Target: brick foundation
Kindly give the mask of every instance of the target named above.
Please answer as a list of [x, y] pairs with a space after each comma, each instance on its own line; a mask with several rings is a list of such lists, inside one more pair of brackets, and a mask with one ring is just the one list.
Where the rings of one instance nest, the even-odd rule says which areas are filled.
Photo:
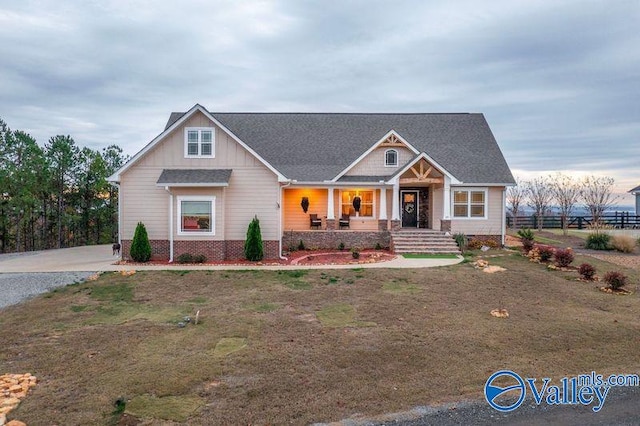
[[[188, 253], [194, 255], [202, 254], [206, 256], [207, 260], [211, 262], [229, 260], [244, 259], [244, 241], [240, 240], [231, 240], [227, 241], [215, 240], [194, 241], [174, 240], [174, 260], [182, 254]], [[169, 240], [150, 240], [152, 251], [152, 260], [169, 260]], [[264, 259], [274, 259], [278, 258], [279, 241], [263, 241]], [[130, 255], [131, 240], [122, 240], [121, 252], [123, 260], [131, 260]]]
[[283, 250], [288, 250], [292, 247], [297, 248], [301, 239], [306, 249], [337, 249], [340, 243], [344, 243], [345, 248], [349, 249], [353, 247], [357, 247], [361, 249], [370, 249], [375, 248], [378, 243], [381, 247], [386, 248], [390, 246], [390, 233], [387, 231], [380, 232], [370, 231], [287, 231], [283, 236]]
[[468, 241], [471, 242], [475, 240], [484, 241], [491, 240], [489, 241], [494, 241], [498, 246], [502, 246], [502, 239], [501, 235], [467, 235]]
[[391, 220], [391, 230], [394, 231], [398, 231], [402, 228], [401, 221], [399, 220]]
[[388, 231], [389, 228], [387, 219], [379, 219], [378, 222], [378, 230], [379, 232], [383, 232]]

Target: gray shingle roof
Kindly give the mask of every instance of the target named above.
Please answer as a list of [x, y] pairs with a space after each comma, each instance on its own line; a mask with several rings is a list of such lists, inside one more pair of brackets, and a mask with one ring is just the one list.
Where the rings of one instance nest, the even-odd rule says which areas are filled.
[[[394, 130], [418, 150], [427, 154], [459, 180], [465, 183], [516, 183], [483, 114], [383, 114], [321, 113], [210, 113], [220, 122], [274, 167], [288, 178], [300, 181], [320, 181], [331, 180], [389, 132]], [[168, 125], [179, 119], [184, 113], [172, 113]]]
[[630, 190], [629, 192], [640, 192], [640, 185]]
[[231, 169], [164, 169], [161, 174], [157, 182], [157, 185], [191, 184], [208, 185], [224, 185], [228, 184], [232, 171]]
[[338, 179], [338, 182], [377, 182], [389, 180], [389, 176], [365, 176], [345, 175]]

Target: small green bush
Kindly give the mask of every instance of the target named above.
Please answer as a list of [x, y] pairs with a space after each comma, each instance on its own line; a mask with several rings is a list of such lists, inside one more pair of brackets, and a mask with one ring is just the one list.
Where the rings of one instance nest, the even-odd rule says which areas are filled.
[[152, 251], [150, 243], [147, 232], [145, 226], [142, 222], [138, 222], [134, 234], [130, 250], [130, 254], [132, 259], [137, 262], [146, 262], [150, 260]]
[[194, 255], [193, 258], [194, 263], [205, 263], [207, 259], [205, 255], [201, 254], [196, 254], [198, 255]]
[[610, 250], [610, 240], [611, 238], [609, 234], [600, 232], [588, 234], [585, 245], [586, 249], [599, 250]]
[[360, 251], [356, 248], [352, 248], [351, 251], [353, 259], [359, 259], [360, 255]]
[[193, 256], [189, 253], [182, 253], [176, 258], [177, 263], [181, 264], [194, 263]]
[[258, 261], [262, 260], [263, 256], [263, 245], [259, 221], [256, 215], [250, 223], [248, 227], [244, 248], [245, 258], [251, 261]]
[[297, 248], [298, 250], [302, 250], [301, 251], [306, 249], [305, 245], [303, 241], [304, 240], [300, 240], [298, 245]]
[[584, 263], [579, 266], [578, 271], [579, 275], [584, 279], [589, 281], [593, 281], [596, 271], [596, 269], [592, 265], [587, 263]]
[[570, 265], [574, 260], [574, 256], [573, 251], [569, 248], [565, 249], [557, 249], [554, 256], [555, 258], [555, 262], [556, 266], [561, 267], [566, 267]]
[[627, 284], [627, 277], [620, 272], [614, 271], [610, 271], [605, 274], [603, 278], [604, 282], [608, 284], [611, 289], [615, 290], [619, 289]]
[[532, 230], [528, 228], [523, 228], [518, 231], [517, 235], [521, 238], [521, 243], [522, 241], [524, 251], [527, 253], [533, 248], [534, 244], [534, 234]]
[[340, 242], [338, 246], [338, 250], [343, 251], [345, 248], [345, 244], [342, 242]]
[[381, 244], [378, 242], [377, 244], [376, 242], [375, 249], [376, 250], [381, 250], [382, 248]]
[[468, 244], [468, 240], [465, 234], [463, 233], [455, 233], [453, 237], [461, 251], [466, 249]]

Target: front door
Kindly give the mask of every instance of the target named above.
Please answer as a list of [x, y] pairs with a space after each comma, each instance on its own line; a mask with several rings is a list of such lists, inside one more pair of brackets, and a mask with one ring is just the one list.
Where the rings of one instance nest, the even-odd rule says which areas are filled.
[[417, 228], [418, 224], [418, 191], [401, 191], [402, 219], [402, 227], [413, 228]]

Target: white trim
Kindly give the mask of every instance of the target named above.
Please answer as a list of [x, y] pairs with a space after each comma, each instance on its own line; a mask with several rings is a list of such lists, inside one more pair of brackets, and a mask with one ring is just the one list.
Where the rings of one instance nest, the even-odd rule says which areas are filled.
[[451, 199], [451, 180], [449, 176], [445, 175], [444, 177], [443, 200], [443, 216], [441, 220], [452, 220], [451, 213], [452, 208]]
[[[414, 193], [416, 196], [416, 228], [419, 228], [419, 222], [420, 224], [419, 215], [419, 197], [420, 191], [416, 189], [408, 189], [404, 190], [400, 190], [400, 197], [402, 201], [400, 203], [402, 206], [403, 202], [403, 197], [404, 193]], [[401, 218], [401, 227], [404, 228], [404, 226], [402, 222], [402, 217]], [[403, 209], [403, 214], [402, 216], [404, 215], [404, 211]], [[407, 227], [405, 228], [409, 228], [411, 227]]]
[[156, 186], [163, 187], [227, 187], [230, 185], [227, 183], [157, 183]]
[[399, 139], [407, 148], [414, 152], [415, 155], [419, 154], [419, 151], [408, 142], [394, 130], [390, 130], [390, 131], [374, 144], [359, 157], [354, 161], [335, 177], [330, 181], [335, 182], [344, 175], [369, 154], [383, 143], [389, 136], [393, 135]]
[[[215, 158], [216, 135], [216, 131], [215, 127], [184, 127], [184, 158], [190, 159], [191, 158]], [[205, 155], [201, 154], [202, 148], [202, 131], [210, 131], [212, 136], [211, 143], [211, 155]], [[189, 145], [188, 136], [189, 132], [197, 132], [198, 138], [196, 143], [198, 148], [198, 154], [188, 154], [188, 143]]]
[[171, 263], [173, 262], [174, 246], [173, 223], [173, 210], [174, 197], [169, 188], [170, 187], [165, 187], [165, 189], [169, 194], [169, 215], [168, 219], [169, 225], [169, 262]]
[[502, 192], [502, 212], [501, 217], [502, 215], [501, 222], [501, 243], [503, 247], [505, 245], [506, 225], [506, 189], [504, 189], [500, 192]]
[[400, 196], [399, 189], [399, 181], [395, 181], [393, 185], [392, 209], [392, 216], [391, 220], [400, 220], [399, 209]]
[[107, 179], [110, 182], [119, 182], [121, 173], [123, 173], [136, 163], [149, 151], [169, 134], [179, 127], [194, 114], [199, 111], [208, 118], [216, 125], [250, 153], [277, 176], [279, 182], [286, 182], [287, 178], [264, 159], [245, 143], [224, 126], [203, 107], [197, 103], [179, 119], [157, 136], [125, 164]]
[[[453, 187], [450, 189], [451, 195], [451, 210], [452, 216], [450, 217], [454, 220], [488, 220], [488, 215], [489, 193], [488, 188], [468, 187]], [[484, 201], [483, 205], [484, 209], [484, 215], [481, 217], [471, 217], [471, 192], [484, 192]], [[454, 207], [456, 203], [454, 193], [456, 191], [468, 193], [467, 202], [468, 212], [467, 216], [462, 217], [458, 216], [455, 216], [455, 211]]]
[[517, 186], [516, 184], [510, 183], [468, 183], [462, 182], [458, 184], [452, 184], [452, 186], [476, 187], [494, 187], [498, 186], [498, 187], [502, 186], [506, 187], [511, 186]]
[[427, 154], [423, 152], [409, 162], [401, 169], [392, 176], [390, 178], [386, 183], [392, 183], [399, 180], [400, 176], [403, 174], [419, 161], [423, 159], [431, 164], [441, 173], [447, 177], [451, 180], [451, 184], [463, 184], [461, 182], [445, 169], [441, 166]]
[[386, 191], [386, 187], [382, 187], [378, 189], [380, 190], [380, 195], [379, 200], [380, 198], [379, 207], [379, 212], [378, 219], [381, 220], [387, 220], [387, 214]]
[[334, 192], [334, 188], [332, 187], [328, 187], [327, 190], [327, 197], [328, 195], [327, 204], [327, 220], [335, 220], [335, 211]]
[[[216, 202], [216, 196], [177, 196], [177, 212], [176, 221], [178, 225], [177, 228], [177, 235], [186, 236], [215, 236], [216, 212], [215, 206]], [[204, 231], [183, 231], [181, 222], [182, 214], [181, 210], [183, 201], [206, 201], [211, 203], [211, 231], [206, 232]]]
[[[399, 165], [398, 160], [399, 162], [399, 153], [397, 149], [393, 148], [389, 148], [384, 151], [384, 166], [387, 167], [398, 167]], [[387, 154], [392, 150], [395, 154], [395, 160], [396, 158], [395, 164], [388, 164], [387, 161]]]
[[[122, 251], [122, 204], [121, 187], [119, 184], [118, 184], [114, 184], [118, 189], [118, 244], [120, 245]], [[122, 259], [122, 252], [121, 250], [121, 254], [120, 256]]]
[[377, 182], [355, 182], [357, 181], [349, 182], [333, 182], [329, 181], [319, 182], [307, 182], [291, 181], [292, 187], [316, 187], [327, 188], [328, 186], [361, 187], [380, 187], [380, 185], [389, 185], [391, 184], [384, 181], [385, 180], [381, 180]]

